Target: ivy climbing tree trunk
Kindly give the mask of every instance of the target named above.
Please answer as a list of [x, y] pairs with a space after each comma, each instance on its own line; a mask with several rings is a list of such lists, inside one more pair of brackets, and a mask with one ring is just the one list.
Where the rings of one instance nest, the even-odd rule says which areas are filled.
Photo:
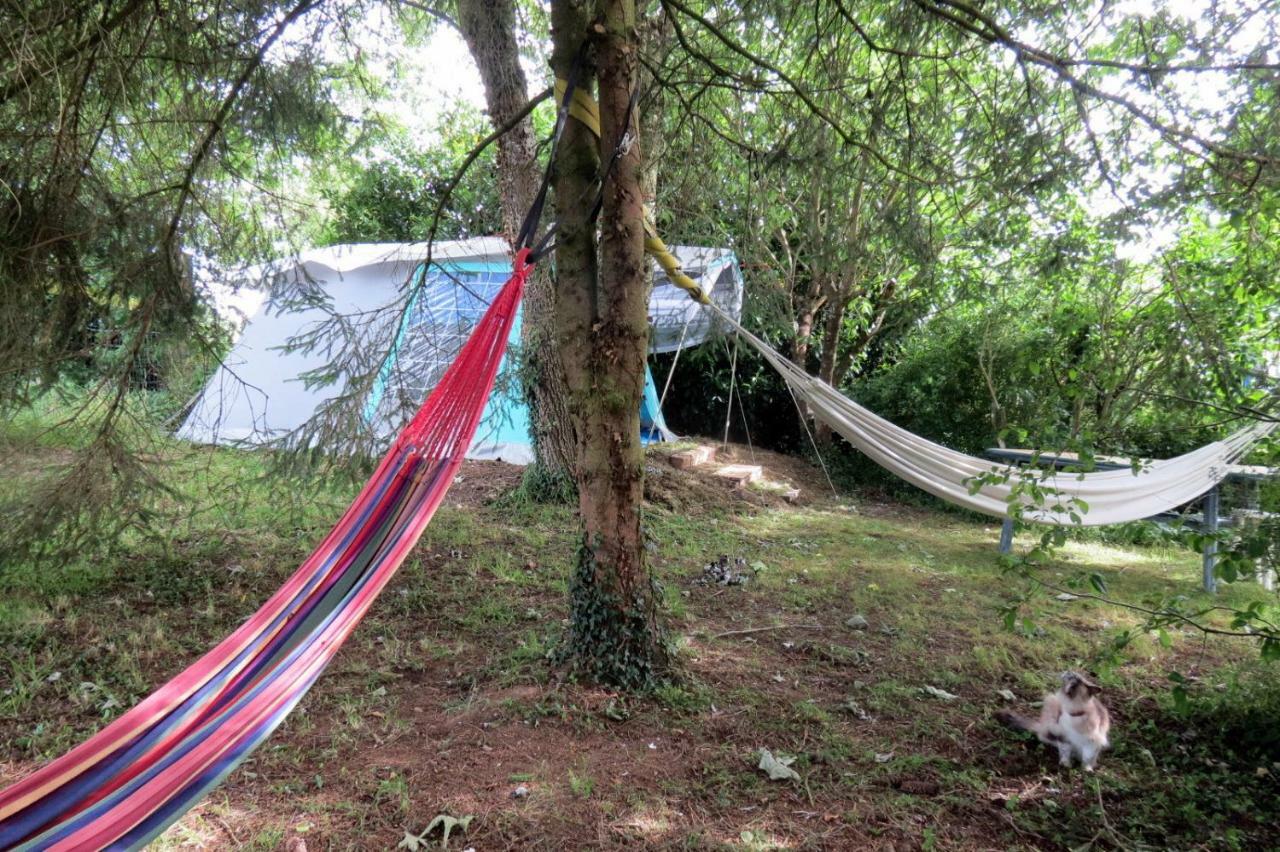
[[[548, 263], [536, 267], [525, 291], [521, 342], [524, 357], [523, 384], [530, 411], [538, 478], [530, 481], [549, 483], [571, 480], [575, 454], [573, 424], [568, 412], [568, 391], [552, 335], [554, 319], [554, 290]], [[529, 101], [527, 82], [519, 61], [514, 0], [458, 0], [458, 25], [482, 78], [490, 121], [496, 130], [509, 125]], [[513, 244], [526, 212], [534, 201], [541, 179], [532, 119], [525, 116], [498, 139], [497, 168], [505, 238]]]
[[[598, 19], [589, 20], [586, 8], [569, 0], [554, 0], [551, 7], [554, 70], [589, 93], [595, 78], [592, 67], [577, 67], [584, 38], [591, 38], [599, 80], [600, 139], [576, 120], [569, 121], [561, 141], [554, 187], [558, 220], [556, 328], [578, 439], [575, 465], [583, 539], [571, 585], [571, 626], [565, 649], [568, 661], [579, 674], [600, 683], [630, 690], [650, 685], [666, 666], [666, 645], [657, 619], [658, 593], [646, 565], [641, 526], [643, 459], [639, 419], [648, 335], [647, 310], [649, 271], [643, 252], [643, 212], [636, 116], [628, 109], [638, 68], [635, 0], [601, 0]], [[601, 163], [607, 164], [598, 246], [591, 204]]]

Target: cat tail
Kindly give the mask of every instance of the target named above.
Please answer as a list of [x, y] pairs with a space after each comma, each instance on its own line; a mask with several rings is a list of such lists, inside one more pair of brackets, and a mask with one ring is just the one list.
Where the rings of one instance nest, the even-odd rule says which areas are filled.
[[1037, 724], [1029, 718], [1013, 712], [1005, 710], [1001, 710], [994, 714], [994, 718], [1003, 725], [1012, 729], [1038, 734], [1039, 733]]
[[1010, 711], [1002, 710], [993, 714], [996, 720], [1009, 728], [1034, 734], [1043, 741], [1049, 743], [1062, 742], [1062, 737], [1053, 730], [1048, 728], [1040, 722]]

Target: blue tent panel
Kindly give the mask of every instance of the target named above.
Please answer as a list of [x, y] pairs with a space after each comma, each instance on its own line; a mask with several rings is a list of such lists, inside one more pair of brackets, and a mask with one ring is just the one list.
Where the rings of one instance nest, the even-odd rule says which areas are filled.
[[671, 439], [671, 432], [667, 427], [660, 405], [660, 401], [651, 371], [647, 362], [645, 368], [645, 380], [640, 413], [642, 440], [646, 443], [659, 442]]
[[[390, 390], [399, 382], [406, 397], [424, 396], [442, 373], [488, 301], [509, 275], [509, 268], [501, 263], [466, 262], [449, 264], [447, 268], [433, 266], [427, 281], [420, 286], [403, 318], [388, 356], [380, 369], [363, 411], [367, 422], [375, 422]], [[504, 355], [497, 385], [485, 408], [469, 456], [480, 458], [495, 458], [514, 463], [530, 463], [533, 459], [529, 413], [520, 389], [513, 352], [518, 351], [522, 321], [522, 310], [511, 328], [508, 353]], [[645, 380], [640, 415], [642, 440], [646, 443], [667, 440], [671, 437], [663, 418], [652, 375], [646, 363]], [[422, 269], [415, 273], [415, 283], [421, 282]]]
[[531, 435], [532, 429], [527, 405], [522, 397], [512, 353], [519, 350], [510, 348], [519, 346], [523, 312], [519, 311], [513, 325], [509, 340], [509, 347], [501, 363], [498, 382], [486, 405], [472, 447], [472, 453], [485, 457], [494, 457], [518, 463], [532, 461]]

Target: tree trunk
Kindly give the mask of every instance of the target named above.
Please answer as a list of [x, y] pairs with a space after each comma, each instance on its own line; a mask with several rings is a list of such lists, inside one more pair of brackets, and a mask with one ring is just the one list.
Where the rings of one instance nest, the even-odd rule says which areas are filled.
[[[838, 361], [840, 337], [847, 303], [842, 296], [828, 301], [823, 326], [822, 347], [819, 358], [818, 378], [831, 386], [836, 387], [835, 376]], [[833, 435], [831, 427], [824, 421], [815, 418], [814, 425], [815, 440], [822, 446], [831, 446]]]
[[[565, 127], [557, 162], [555, 194], [560, 231], [557, 246], [557, 342], [570, 392], [570, 410], [576, 422], [578, 449], [575, 466], [584, 539], [571, 585], [571, 622], [566, 655], [576, 672], [596, 682], [630, 690], [651, 685], [666, 665], [666, 648], [657, 619], [657, 590], [647, 570], [641, 530], [643, 459], [639, 419], [648, 335], [647, 311], [649, 268], [644, 256], [640, 158], [635, 116], [627, 116], [637, 65], [634, 0], [603, 0], [601, 22], [591, 24], [600, 73], [600, 141], [574, 119]], [[553, 65], [558, 77], [569, 78], [588, 25], [583, 9], [567, 0], [552, 2]], [[633, 134], [632, 144], [623, 147], [605, 180], [598, 265], [594, 222], [588, 220], [599, 162], [609, 162], [625, 133]], [[578, 69], [577, 84], [589, 90], [592, 80], [588, 69]]]
[[[645, 108], [639, 117], [641, 138], [646, 141], [640, 180], [644, 199], [652, 211], [657, 211], [659, 165], [668, 144], [663, 133], [663, 119], [666, 99], [664, 90], [648, 70], [642, 70], [642, 89], [645, 93]], [[638, 29], [640, 52], [660, 66], [670, 48], [674, 27], [663, 6], [651, 0], [642, 3], [643, 20]]]
[[[818, 375], [821, 380], [838, 390], [846, 378], [855, 358], [861, 355], [880, 332], [897, 286], [896, 278], [888, 278], [877, 294], [873, 305], [874, 317], [859, 333], [853, 341], [841, 348], [841, 338], [844, 316], [852, 299], [849, 294], [859, 292], [858, 288], [847, 286], [828, 301]], [[829, 445], [834, 437], [831, 428], [825, 422], [817, 421], [815, 425], [816, 440], [823, 445]]]
[[[536, 267], [525, 290], [521, 340], [524, 359], [522, 382], [529, 407], [536, 469], [549, 476], [533, 481], [554, 482], [571, 478], [574, 455], [574, 436], [568, 410], [568, 392], [553, 339], [554, 293], [549, 263]], [[529, 97], [516, 41], [514, 0], [458, 0], [458, 25], [479, 71], [484, 87], [489, 118], [495, 129], [507, 126], [525, 106]], [[542, 177], [537, 162], [536, 140], [531, 119], [527, 116], [499, 138], [496, 158], [505, 238], [512, 245], [524, 218], [535, 198]]]
[[790, 360], [807, 373], [808, 358], [816, 316], [816, 309], [809, 302], [799, 311], [796, 321], [795, 334], [790, 346]]
[[849, 373], [855, 359], [861, 356], [881, 332], [897, 287], [897, 277], [889, 277], [885, 282], [876, 298], [873, 310], [875, 314], [874, 319], [861, 330], [851, 345], [845, 347], [837, 359], [831, 382], [833, 387], [840, 387]]

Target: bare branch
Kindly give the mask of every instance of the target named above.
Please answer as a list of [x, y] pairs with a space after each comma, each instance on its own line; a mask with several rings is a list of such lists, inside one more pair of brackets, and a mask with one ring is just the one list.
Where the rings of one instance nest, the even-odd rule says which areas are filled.
[[[108, 18], [109, 3], [103, 13], [103, 20], [94, 28], [92, 33], [79, 42], [67, 48], [55, 58], [49, 70], [53, 71], [65, 64], [93, 50], [112, 32], [130, 20], [137, 11], [144, 5], [143, 0], [131, 0], [114, 15]], [[4, 103], [13, 97], [29, 89], [41, 75], [33, 73], [29, 74], [19, 67], [9, 72], [16, 77], [0, 90], [0, 103]]]
[[729, 49], [757, 67], [770, 72], [787, 84], [795, 95], [800, 98], [810, 112], [834, 130], [845, 144], [866, 152], [888, 170], [925, 184], [931, 182], [890, 161], [878, 150], [862, 141], [846, 129], [821, 105], [817, 102], [807, 90], [779, 66], [755, 54], [727, 35], [706, 18], [676, 0], [660, 0], [664, 7], [673, 8], [699, 24]]
[[265, 59], [267, 53], [287, 28], [291, 24], [320, 2], [320, 0], [303, 0], [275, 25], [250, 59], [233, 85], [209, 124], [207, 131], [190, 158], [182, 181], [182, 185], [163, 244], [169, 249], [170, 260], [172, 264], [173, 249], [185, 207], [193, 192], [196, 175], [211, 151], [213, 144], [223, 131], [226, 121], [244, 89]]
[[456, 20], [445, 12], [438, 8], [413, 0], [394, 0], [399, 4], [425, 13], [435, 18], [458, 32], [461, 32], [460, 26]]

